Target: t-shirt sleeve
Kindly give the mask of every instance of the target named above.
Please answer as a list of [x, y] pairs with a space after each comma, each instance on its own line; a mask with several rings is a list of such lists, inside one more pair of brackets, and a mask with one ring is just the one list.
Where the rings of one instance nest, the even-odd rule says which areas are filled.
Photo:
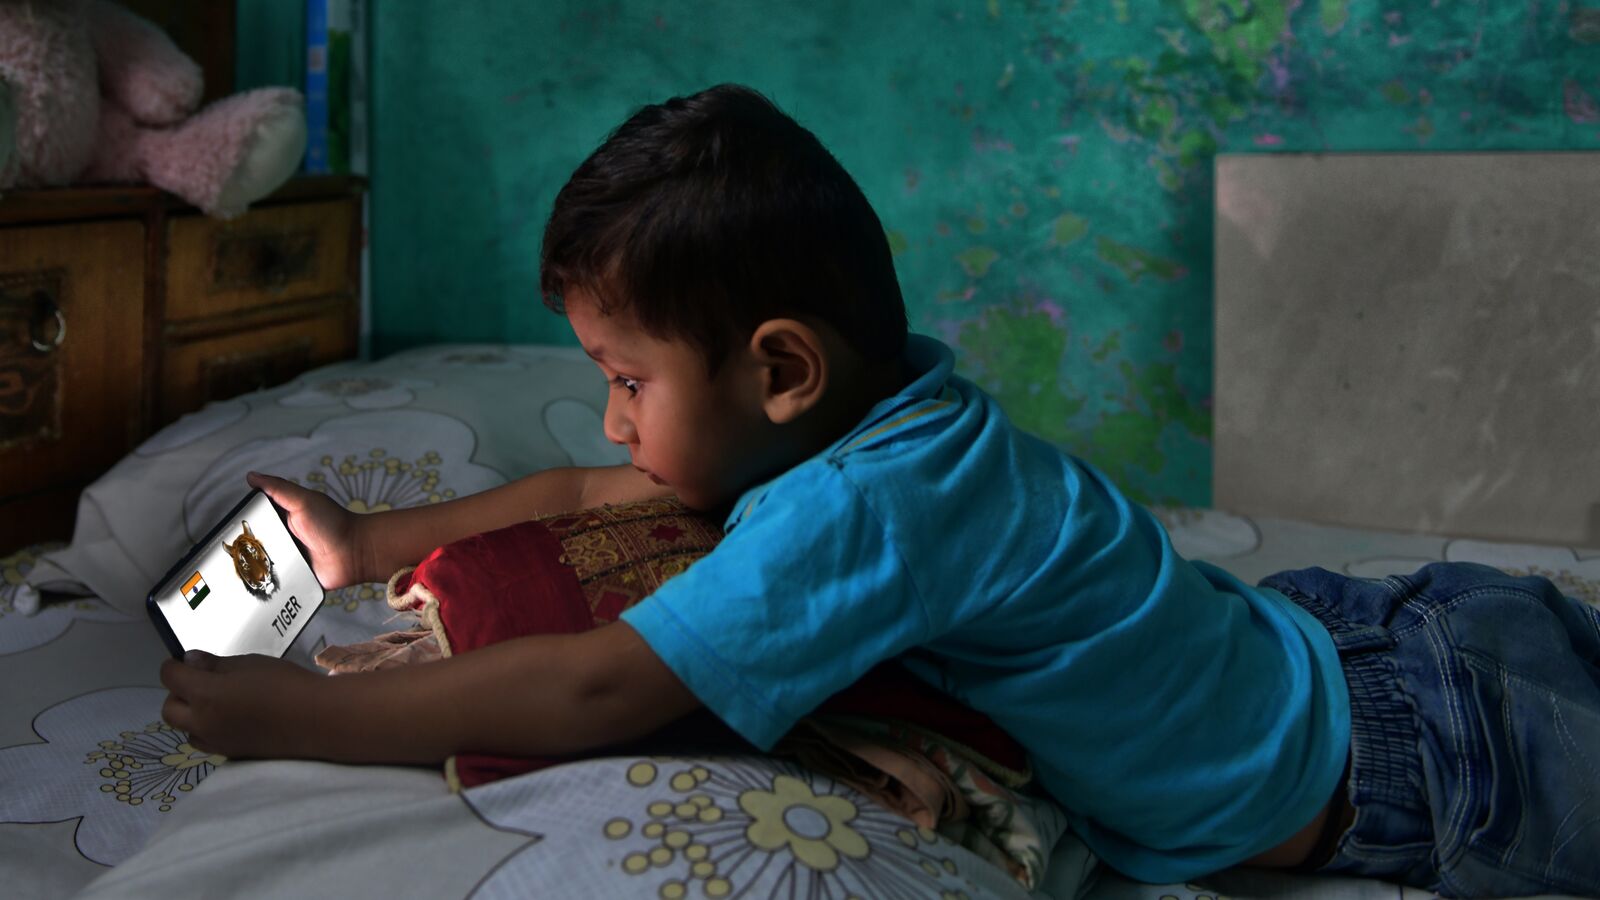
[[621, 616], [704, 704], [752, 744], [767, 750], [803, 716], [878, 663], [926, 640], [929, 620], [900, 555], [856, 486], [829, 466], [820, 466], [812, 478], [786, 478], [775, 484], [715, 550]]

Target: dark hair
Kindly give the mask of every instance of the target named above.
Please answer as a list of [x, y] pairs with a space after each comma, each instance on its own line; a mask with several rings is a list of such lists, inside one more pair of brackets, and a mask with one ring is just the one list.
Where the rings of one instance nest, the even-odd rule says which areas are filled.
[[907, 334], [906, 313], [883, 226], [856, 183], [817, 138], [756, 91], [737, 85], [723, 85], [642, 108], [617, 128], [575, 171], [557, 196], [543, 236], [540, 287], [546, 306], [563, 312], [563, 295], [575, 286], [595, 295], [604, 313], [629, 308], [646, 332], [661, 338], [684, 339], [697, 346], [713, 375], [730, 350], [768, 318], [810, 315], [827, 323], [868, 360], [888, 360], [901, 353]]

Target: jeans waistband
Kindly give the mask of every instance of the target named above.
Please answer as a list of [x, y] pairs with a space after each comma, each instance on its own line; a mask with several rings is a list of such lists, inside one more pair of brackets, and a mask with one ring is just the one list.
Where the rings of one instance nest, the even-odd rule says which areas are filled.
[[1406, 874], [1428, 866], [1433, 839], [1433, 828], [1425, 791], [1420, 752], [1419, 718], [1413, 700], [1405, 693], [1396, 654], [1397, 639], [1387, 628], [1346, 620], [1322, 600], [1296, 589], [1294, 583], [1273, 578], [1262, 582], [1284, 594], [1316, 618], [1328, 630], [1339, 653], [1350, 696], [1351, 724], [1350, 767], [1347, 782], [1348, 797], [1355, 812], [1354, 824], [1337, 843], [1332, 859], [1319, 870], [1404, 880]]

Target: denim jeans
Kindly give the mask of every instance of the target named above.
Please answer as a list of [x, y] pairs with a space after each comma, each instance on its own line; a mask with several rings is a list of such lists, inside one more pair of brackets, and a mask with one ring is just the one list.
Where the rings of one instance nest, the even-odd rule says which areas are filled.
[[1348, 794], [1356, 816], [1321, 872], [1384, 878], [1458, 897], [1503, 896], [1555, 893], [1600, 896], [1600, 612], [1562, 594], [1544, 578], [1512, 576], [1474, 563], [1436, 563], [1408, 576], [1358, 580], [1317, 568], [1281, 573], [1262, 580], [1317, 617], [1333, 636], [1351, 692], [1352, 740]]

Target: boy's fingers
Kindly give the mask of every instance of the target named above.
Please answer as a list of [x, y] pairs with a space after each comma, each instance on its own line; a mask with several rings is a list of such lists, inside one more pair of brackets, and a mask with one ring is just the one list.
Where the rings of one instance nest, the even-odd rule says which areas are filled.
[[218, 667], [218, 657], [201, 650], [189, 650], [184, 654], [183, 661], [188, 666], [205, 671], [215, 671]]
[[192, 733], [194, 724], [192, 708], [175, 694], [169, 694], [161, 707], [161, 718], [170, 726], [176, 729]]
[[202, 655], [210, 662], [203, 665], [193, 665], [188, 662], [191, 655], [201, 653], [198, 651], [189, 651], [183, 661], [171, 659], [164, 660], [161, 665], [159, 675], [160, 683], [170, 692], [181, 697], [191, 697], [202, 680], [210, 676], [206, 673], [215, 666], [216, 658], [206, 654]]
[[246, 476], [246, 481], [249, 486], [265, 493], [281, 506], [283, 500], [292, 495], [294, 484], [278, 477], [254, 471], [249, 471]]
[[161, 663], [159, 671], [159, 678], [161, 685], [174, 694], [183, 693], [183, 689], [187, 687], [187, 677], [186, 667], [182, 662], [168, 658]]

